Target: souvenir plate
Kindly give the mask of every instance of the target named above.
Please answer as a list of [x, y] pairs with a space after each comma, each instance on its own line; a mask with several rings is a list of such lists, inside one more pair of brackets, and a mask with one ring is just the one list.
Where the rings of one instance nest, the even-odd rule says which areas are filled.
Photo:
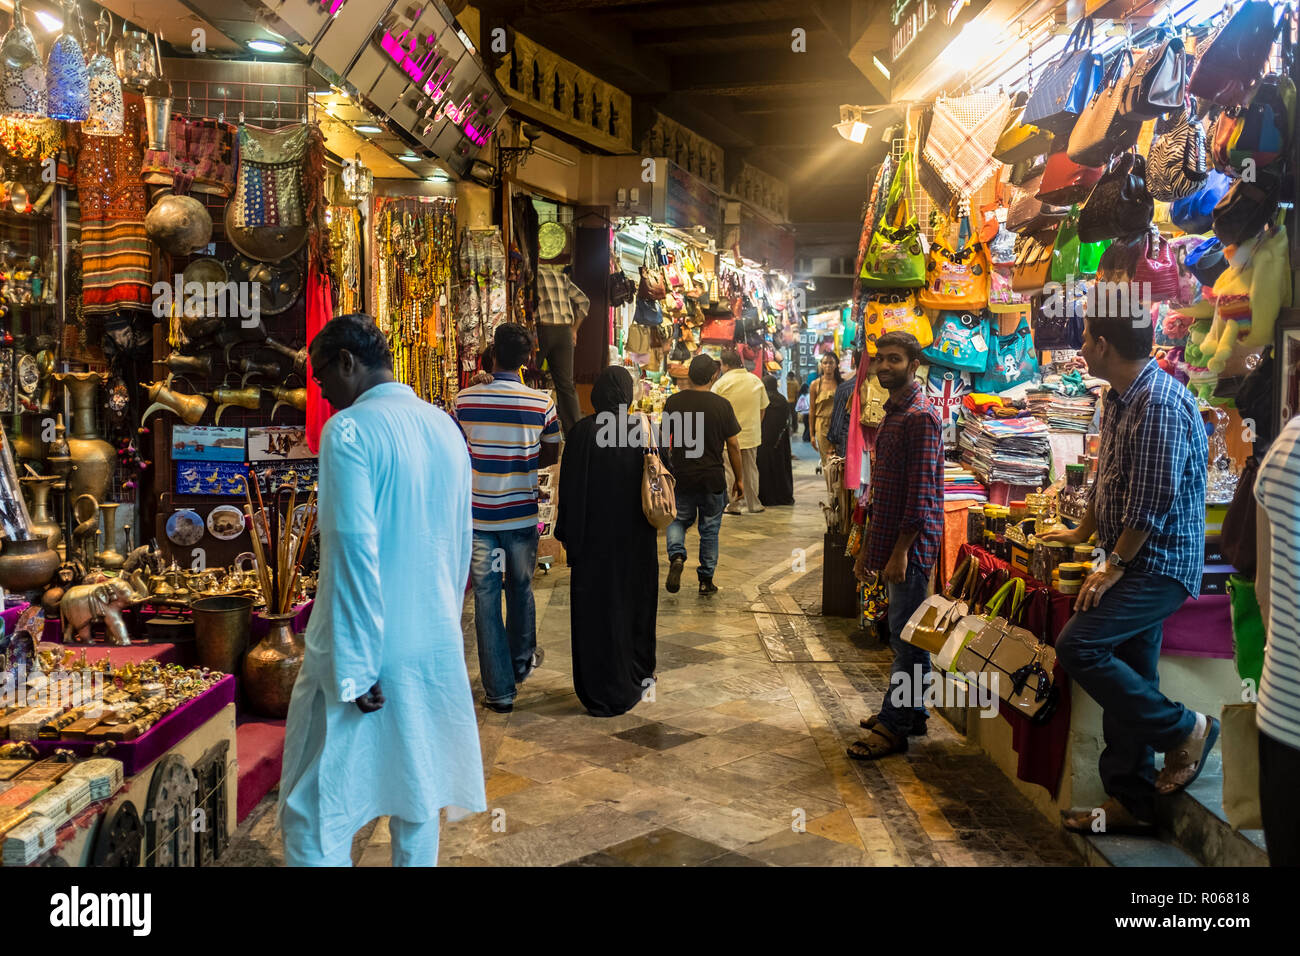
[[40, 381], [40, 373], [39, 366], [35, 357], [28, 353], [23, 353], [18, 360], [16, 368], [16, 383], [21, 392], [25, 395], [30, 396], [36, 391]]
[[209, 532], [213, 537], [223, 541], [233, 540], [241, 535], [244, 530], [244, 517], [242, 510], [232, 505], [219, 505], [208, 514], [206, 525]]
[[197, 512], [189, 509], [182, 509], [173, 513], [166, 523], [166, 533], [170, 541], [179, 546], [190, 546], [196, 544], [204, 535], [205, 527], [203, 519]]
[[545, 222], [539, 228], [538, 238], [539, 248], [538, 256], [540, 260], [554, 259], [565, 251], [568, 245], [568, 236], [566, 228], [558, 222]]

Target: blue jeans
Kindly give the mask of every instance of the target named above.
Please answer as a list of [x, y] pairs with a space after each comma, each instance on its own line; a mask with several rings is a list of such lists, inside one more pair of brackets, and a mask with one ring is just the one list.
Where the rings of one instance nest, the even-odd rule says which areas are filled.
[[887, 582], [888, 598], [888, 621], [890, 632], [890, 646], [894, 653], [890, 682], [878, 715], [879, 722], [899, 737], [909, 734], [914, 724], [928, 718], [929, 714], [923, 705], [923, 694], [932, 668], [930, 652], [900, 640], [900, 636], [907, 621], [928, 595], [930, 573], [909, 560], [904, 581], [900, 583]]
[[[474, 531], [471, 568], [475, 601], [475, 625], [481, 678], [487, 700], [495, 704], [513, 704], [517, 682], [526, 674], [536, 649], [535, 608], [532, 586], [538, 543], [538, 531], [535, 525], [527, 528], [498, 531]], [[506, 616], [503, 624], [500, 608], [504, 580]]]
[[1102, 708], [1105, 748], [1099, 759], [1099, 771], [1104, 790], [1142, 820], [1152, 821], [1155, 813], [1154, 751], [1172, 749], [1193, 731], [1196, 713], [1160, 693], [1157, 666], [1159, 661], [1164, 620], [1187, 600], [1188, 594], [1182, 584], [1172, 578], [1150, 572], [1128, 571], [1103, 595], [1098, 606], [1072, 616], [1056, 640], [1057, 657], [1065, 670]]
[[678, 489], [676, 493], [677, 516], [666, 530], [668, 557], [686, 559], [685, 534], [698, 518], [700, 539], [698, 576], [700, 580], [712, 580], [715, 571], [719, 552], [718, 539], [723, 513], [727, 503], [727, 493], [685, 492]]

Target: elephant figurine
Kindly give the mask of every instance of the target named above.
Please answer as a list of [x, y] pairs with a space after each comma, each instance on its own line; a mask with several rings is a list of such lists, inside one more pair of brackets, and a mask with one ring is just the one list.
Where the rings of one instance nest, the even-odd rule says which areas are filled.
[[148, 590], [138, 571], [127, 577], [118, 577], [68, 588], [60, 601], [59, 608], [65, 642], [91, 643], [91, 626], [97, 619], [104, 622], [109, 642], [114, 645], [125, 646], [131, 643], [121, 612], [127, 606], [140, 603], [148, 598]]

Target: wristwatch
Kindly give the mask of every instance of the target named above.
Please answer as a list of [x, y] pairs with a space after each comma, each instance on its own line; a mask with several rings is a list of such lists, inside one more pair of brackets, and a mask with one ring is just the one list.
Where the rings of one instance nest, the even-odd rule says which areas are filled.
[[1130, 563], [1130, 561], [1123, 558], [1116, 552], [1111, 551], [1107, 559], [1107, 564], [1109, 568], [1114, 568], [1122, 571], [1126, 570]]

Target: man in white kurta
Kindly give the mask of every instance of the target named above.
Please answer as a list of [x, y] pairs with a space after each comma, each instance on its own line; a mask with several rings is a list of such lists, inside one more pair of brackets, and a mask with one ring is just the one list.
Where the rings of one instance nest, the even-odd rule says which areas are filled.
[[318, 502], [321, 552], [319, 584], [307, 632], [305, 660], [293, 692], [287, 723], [279, 808], [288, 865], [350, 865], [351, 841], [357, 829], [378, 816], [389, 816], [394, 865], [436, 865], [439, 809], [448, 806], [449, 814], [486, 809], [477, 724], [465, 662], [460, 619], [471, 554], [470, 463], [460, 431], [448, 415], [419, 399], [409, 387], [393, 380], [391, 358], [385, 339], [368, 316], [341, 316], [328, 323], [310, 346], [313, 371], [327, 400], [339, 410], [322, 429]]

